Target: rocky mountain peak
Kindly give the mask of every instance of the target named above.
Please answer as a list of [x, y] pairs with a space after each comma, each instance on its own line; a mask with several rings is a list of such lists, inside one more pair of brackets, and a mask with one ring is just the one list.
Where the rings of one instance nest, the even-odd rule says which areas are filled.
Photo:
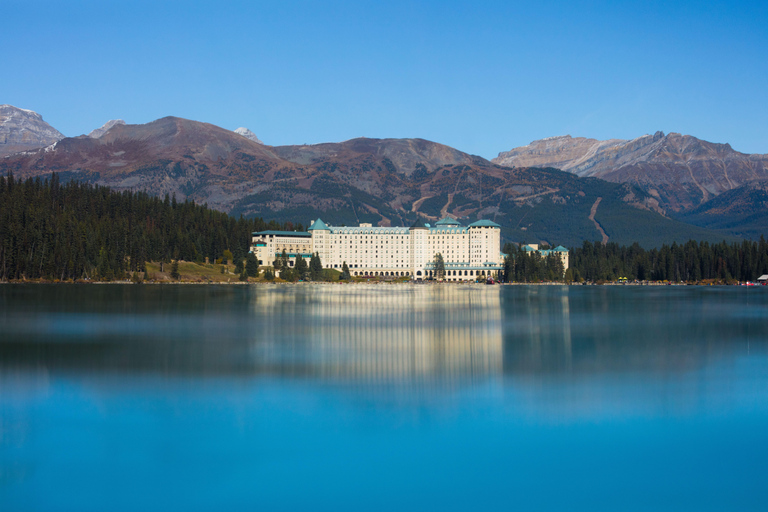
[[244, 127], [240, 127], [233, 131], [242, 136], [259, 144], [264, 144], [250, 129]]
[[99, 138], [105, 134], [111, 128], [116, 125], [124, 125], [127, 123], [121, 119], [117, 119], [115, 120], [111, 120], [109, 121], [99, 128], [95, 129], [88, 134], [88, 137], [95, 138]]
[[584, 138], [558, 137], [538, 140], [500, 154], [493, 162], [507, 167], [518, 166], [553, 167], [570, 172], [582, 177], [595, 177], [614, 182], [635, 184], [655, 198], [665, 210], [678, 211], [691, 209], [726, 191], [735, 189], [748, 182], [768, 178], [768, 155], [747, 155], [734, 151], [729, 144], [712, 143], [692, 136], [673, 132], [666, 134], [659, 130], [652, 135], [644, 135], [631, 140], [614, 139], [602, 141]]
[[5, 104], [0, 106], [0, 156], [28, 150], [37, 149], [48, 146], [64, 138], [64, 135], [44, 121], [41, 115], [33, 111], [19, 108]]

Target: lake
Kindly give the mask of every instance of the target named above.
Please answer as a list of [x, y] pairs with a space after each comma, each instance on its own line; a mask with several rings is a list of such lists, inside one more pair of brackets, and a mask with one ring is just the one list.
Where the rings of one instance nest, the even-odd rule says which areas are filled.
[[66, 510], [585, 510], [765, 510], [768, 505], [768, 288], [711, 287], [405, 285], [0, 285], [0, 509], [5, 511]]

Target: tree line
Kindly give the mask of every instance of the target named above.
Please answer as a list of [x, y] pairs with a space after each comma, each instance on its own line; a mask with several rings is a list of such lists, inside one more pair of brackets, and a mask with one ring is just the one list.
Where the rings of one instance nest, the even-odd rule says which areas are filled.
[[768, 243], [762, 238], [758, 241], [744, 241], [737, 243], [716, 243], [689, 241], [684, 244], [674, 243], [657, 248], [646, 250], [637, 243], [627, 246], [615, 244], [585, 241], [580, 248], [571, 249], [569, 255], [569, 267], [566, 272], [560, 259], [553, 254], [544, 257], [538, 252], [526, 252], [521, 248], [508, 243], [504, 249], [506, 255], [503, 273], [504, 279], [509, 282], [574, 281], [614, 281], [624, 278], [628, 280], [647, 281], [692, 282], [710, 281], [725, 282], [756, 280], [760, 276], [768, 273]]
[[33, 178], [21, 182], [12, 176], [0, 177], [0, 280], [32, 279], [70, 280], [81, 279], [123, 279], [131, 272], [145, 270], [145, 262], [181, 260], [202, 262], [222, 259], [228, 256], [236, 261], [242, 261], [248, 253], [252, 232], [270, 229], [281, 230], [303, 230], [303, 226], [287, 223], [265, 222], [262, 218], [236, 218], [189, 201], [179, 202], [173, 197], [154, 197], [145, 192], [114, 191], [106, 187], [73, 181], [63, 184], [55, 173], [49, 179]]
[[763, 237], [758, 241], [744, 241], [730, 244], [725, 242], [715, 243], [691, 241], [681, 244], [664, 245], [660, 248], [645, 250], [636, 243], [630, 246], [620, 246], [614, 243], [603, 244], [585, 241], [581, 248], [571, 249], [570, 254], [571, 273], [574, 280], [601, 281], [610, 281], [625, 277], [630, 280], [641, 280], [681, 282], [695, 282], [709, 280], [725, 282], [738, 281], [752, 281], [764, 274], [768, 274], [768, 243]]
[[553, 253], [543, 256], [539, 251], [531, 252], [525, 251], [522, 245], [518, 246], [507, 243], [502, 251], [506, 254], [504, 261], [504, 266], [501, 277], [507, 282], [515, 282], [522, 283], [562, 281], [566, 279], [566, 272], [562, 260]]

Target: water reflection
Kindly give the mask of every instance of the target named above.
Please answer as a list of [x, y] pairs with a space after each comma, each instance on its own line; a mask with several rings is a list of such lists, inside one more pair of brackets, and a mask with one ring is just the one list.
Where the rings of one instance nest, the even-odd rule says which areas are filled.
[[568, 376], [635, 372], [653, 374], [689, 371], [746, 354], [766, 351], [768, 295], [764, 290], [680, 288], [518, 286], [502, 287], [468, 286], [0, 286], [0, 367], [7, 369], [140, 373], [205, 376], [270, 374], [373, 382], [477, 381], [498, 376]]
[[276, 364], [285, 373], [305, 370], [324, 378], [340, 378], [379, 381], [406, 381], [438, 378], [451, 379], [473, 379], [500, 374], [502, 361], [500, 296], [498, 290], [478, 287], [420, 286], [383, 289], [379, 287], [312, 287], [297, 292], [291, 291], [257, 295], [253, 301], [253, 310], [257, 316], [276, 320], [263, 323], [259, 331], [252, 334], [252, 357], [257, 364]]
[[768, 316], [768, 294], [760, 292], [754, 293], [733, 287], [713, 290], [691, 287], [649, 289], [636, 287], [527, 287], [521, 290], [506, 290], [502, 295], [503, 367], [505, 373], [512, 375], [576, 375], [588, 373], [615, 373], [638, 372], [654, 374], [689, 371], [717, 361], [727, 362], [750, 351], [765, 352], [768, 339], [768, 328], [765, 321]]

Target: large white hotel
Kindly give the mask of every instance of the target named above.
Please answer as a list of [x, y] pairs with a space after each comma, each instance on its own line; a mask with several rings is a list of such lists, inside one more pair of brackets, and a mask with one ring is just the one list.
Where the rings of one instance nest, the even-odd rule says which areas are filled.
[[363, 223], [356, 227], [341, 227], [329, 226], [319, 219], [313, 222], [307, 232], [267, 231], [252, 233], [251, 251], [262, 265], [270, 265], [284, 250], [289, 256], [290, 265], [294, 265], [296, 254], [308, 259], [317, 252], [325, 268], [341, 269], [345, 261], [352, 276], [409, 277], [415, 281], [435, 276], [435, 256], [439, 253], [443, 256], [445, 272], [444, 279], [452, 281], [474, 281], [479, 276], [486, 276], [494, 274], [502, 269], [504, 256], [500, 251], [500, 225], [488, 220], [480, 220], [464, 226], [452, 218], [444, 218], [433, 225], [422, 223], [409, 227], [377, 227]]

